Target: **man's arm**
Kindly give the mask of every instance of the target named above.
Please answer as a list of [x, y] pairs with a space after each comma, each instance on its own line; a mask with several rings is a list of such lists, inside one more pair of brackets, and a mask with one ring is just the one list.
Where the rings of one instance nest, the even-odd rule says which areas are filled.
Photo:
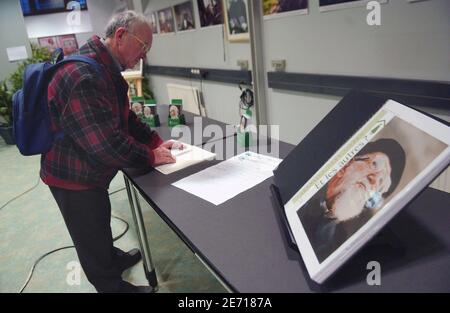
[[141, 121], [132, 110], [129, 110], [128, 125], [129, 132], [134, 138], [140, 142], [145, 144], [152, 149], [159, 147], [163, 142], [159, 135], [156, 131], [152, 131], [149, 126]]
[[119, 116], [113, 114], [111, 105], [104, 95], [103, 89], [92, 74], [85, 74], [78, 79], [73, 88], [67, 104], [61, 114], [60, 122], [62, 130], [66, 136], [69, 136], [82, 149], [92, 157], [104, 164], [118, 168], [150, 165], [154, 165], [155, 155], [150, 147], [136, 140], [120, 128]]

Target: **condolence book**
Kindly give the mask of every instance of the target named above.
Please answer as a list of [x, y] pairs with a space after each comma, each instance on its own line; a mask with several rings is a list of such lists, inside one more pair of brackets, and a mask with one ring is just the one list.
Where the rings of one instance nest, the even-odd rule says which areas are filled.
[[450, 160], [450, 128], [447, 123], [392, 100], [379, 98], [360, 92], [351, 92], [345, 97], [338, 104], [283, 161], [274, 172], [274, 179], [292, 236], [301, 254], [311, 279], [319, 283], [323, 282], [340, 267], [440, 173], [448, 167]]

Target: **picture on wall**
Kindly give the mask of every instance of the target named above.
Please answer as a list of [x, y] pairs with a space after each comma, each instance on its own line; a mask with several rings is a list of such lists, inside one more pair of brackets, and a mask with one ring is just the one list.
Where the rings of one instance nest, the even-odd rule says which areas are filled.
[[185, 2], [174, 6], [175, 17], [176, 21], [177, 31], [183, 31], [195, 29], [195, 21], [193, 11], [193, 6], [192, 1], [187, 1]]
[[173, 17], [172, 8], [165, 8], [167, 9], [160, 10], [158, 11], [158, 15], [159, 29], [161, 34], [174, 32], [175, 30], [174, 18]]
[[263, 0], [263, 13], [265, 17], [271, 17], [284, 15], [280, 13], [293, 12], [301, 14], [307, 13], [308, 4], [308, 0]]
[[151, 25], [153, 35], [158, 33], [157, 21], [157, 17], [155, 12], [151, 12], [146, 14], [145, 15], [149, 21]]
[[[364, 6], [371, 0], [319, 0], [319, 9], [321, 12], [334, 10], [338, 9], [354, 7], [360, 6]], [[376, 2], [381, 3], [385, 3], [388, 1], [386, 0], [379, 0]]]
[[231, 42], [240, 42], [249, 40], [248, 12], [247, 0], [223, 0], [224, 9], [225, 15], [225, 26], [228, 40]]
[[197, 0], [198, 7], [201, 27], [206, 27], [210, 26], [223, 24], [223, 9], [222, 4], [220, 0]]
[[75, 34], [67, 34], [69, 35], [52, 36], [48, 37], [44, 37], [38, 38], [38, 42], [40, 46], [48, 48], [51, 53], [57, 48], [62, 48], [65, 56], [70, 55], [74, 53], [78, 50], [78, 44], [76, 39]]

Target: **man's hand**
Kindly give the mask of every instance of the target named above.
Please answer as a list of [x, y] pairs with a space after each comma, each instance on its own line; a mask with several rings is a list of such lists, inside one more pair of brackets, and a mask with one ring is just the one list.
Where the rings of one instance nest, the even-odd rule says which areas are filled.
[[173, 140], [168, 140], [161, 144], [160, 147], [164, 147], [170, 150], [170, 149], [174, 149], [183, 150], [185, 146], [180, 142]]
[[175, 163], [176, 159], [172, 156], [171, 152], [168, 148], [164, 147], [164, 143], [157, 148], [153, 150], [154, 156], [154, 166], [158, 166], [164, 164], [171, 163]]

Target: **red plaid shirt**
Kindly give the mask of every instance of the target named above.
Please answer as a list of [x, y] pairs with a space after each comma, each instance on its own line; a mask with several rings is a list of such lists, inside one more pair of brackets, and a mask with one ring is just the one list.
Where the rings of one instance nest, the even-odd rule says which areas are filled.
[[85, 45], [80, 48], [80, 54], [93, 58], [104, 67], [103, 73], [98, 73], [89, 64], [78, 62], [71, 62], [64, 65], [56, 71], [48, 87], [48, 102], [52, 125], [52, 129], [56, 132], [62, 131], [64, 135], [61, 139], [56, 139], [50, 151], [42, 155], [40, 176], [46, 184], [67, 189], [78, 190], [93, 188], [97, 187], [108, 188], [110, 182], [119, 169], [126, 167], [148, 167], [154, 164], [154, 155], [152, 150], [156, 148], [163, 142], [157, 133], [141, 122], [135, 114], [129, 110], [128, 85], [123, 78], [110, 53], [97, 36], [93, 36]]

